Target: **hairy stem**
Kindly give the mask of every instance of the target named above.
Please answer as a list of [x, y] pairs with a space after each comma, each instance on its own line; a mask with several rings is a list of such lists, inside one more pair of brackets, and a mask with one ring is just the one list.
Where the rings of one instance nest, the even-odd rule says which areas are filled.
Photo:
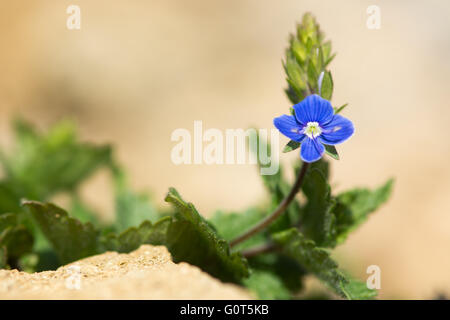
[[295, 197], [301, 187], [306, 173], [309, 166], [309, 163], [304, 162], [293, 186], [289, 193], [272, 213], [264, 219], [254, 226], [230, 242], [230, 246], [232, 247], [246, 240], [252, 236], [263, 230], [267, 227], [281, 215], [286, 209]]

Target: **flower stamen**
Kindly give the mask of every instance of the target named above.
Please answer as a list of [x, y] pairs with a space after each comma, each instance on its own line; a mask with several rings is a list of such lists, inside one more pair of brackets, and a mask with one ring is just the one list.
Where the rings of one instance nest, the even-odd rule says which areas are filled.
[[310, 138], [313, 139], [319, 136], [322, 132], [322, 130], [318, 122], [308, 122], [303, 131], [305, 135], [306, 135]]

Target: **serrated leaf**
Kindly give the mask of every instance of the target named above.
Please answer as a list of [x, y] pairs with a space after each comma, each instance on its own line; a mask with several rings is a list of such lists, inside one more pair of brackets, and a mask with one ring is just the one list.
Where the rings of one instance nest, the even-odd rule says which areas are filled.
[[270, 272], [255, 270], [250, 274], [249, 278], [245, 279], [243, 284], [260, 299], [265, 300], [270, 300], [277, 299], [286, 300], [291, 298], [290, 291], [286, 288], [281, 279], [274, 274]]
[[298, 149], [302, 143], [292, 140], [291, 139], [285, 147], [284, 146], [283, 153], [285, 153]]
[[168, 228], [171, 222], [172, 217], [165, 217], [153, 224], [149, 221], [143, 221], [139, 227], [132, 227], [118, 235], [111, 233], [103, 237], [101, 241], [104, 250], [115, 251], [123, 253], [127, 253], [137, 249], [143, 244], [160, 245], [164, 245], [166, 242], [166, 236]]
[[90, 223], [83, 223], [73, 218], [69, 217], [66, 211], [50, 203], [41, 203], [34, 201], [24, 201], [23, 206], [27, 208], [48, 240], [52, 245], [58, 256], [62, 264], [69, 263], [91, 255], [98, 254], [98, 249], [99, 231]]
[[365, 290], [360, 286], [353, 283], [345, 276], [343, 272], [339, 270], [337, 264], [330, 256], [327, 250], [316, 246], [315, 242], [304, 237], [297, 229], [293, 228], [273, 235], [274, 241], [281, 246], [283, 252], [294, 259], [304, 267], [309, 272], [313, 274], [317, 277], [336, 293], [342, 297], [350, 299], [364, 299], [369, 296], [373, 295], [373, 291], [366, 288]]
[[372, 212], [373, 212], [389, 199], [392, 190], [393, 180], [391, 179], [375, 190], [363, 189], [356, 189], [344, 192], [340, 194], [336, 197], [336, 205], [333, 211], [336, 218], [335, 221], [335, 236], [337, 245], [344, 242], [350, 232], [351, 232], [364, 222]]
[[339, 160], [340, 158], [338, 153], [335, 147], [336, 146], [328, 145], [324, 145], [325, 147], [325, 153], [331, 157], [336, 160]]
[[333, 235], [331, 234], [334, 218], [331, 213], [331, 211], [334, 205], [334, 201], [331, 196], [331, 190], [326, 177], [320, 168], [319, 164], [312, 166], [306, 175], [302, 188], [302, 189], [307, 199], [306, 205], [302, 208], [302, 215], [300, 219], [300, 228], [306, 237], [315, 241], [318, 245], [322, 245], [329, 241]]
[[327, 71], [325, 71], [322, 82], [321, 87], [321, 95], [324, 99], [329, 100], [331, 100], [333, 91], [333, 80], [331, 74], [331, 72]]
[[211, 227], [199, 214], [193, 205], [184, 201], [175, 189], [171, 188], [164, 201], [171, 203], [175, 207], [176, 211], [173, 222], [170, 225], [167, 234], [167, 246], [175, 262], [184, 261], [190, 263], [199, 267], [203, 270], [220, 279], [227, 282], [240, 282], [244, 278], [248, 276], [248, 268], [246, 259], [239, 253], [232, 253], [227, 242], [219, 237]]

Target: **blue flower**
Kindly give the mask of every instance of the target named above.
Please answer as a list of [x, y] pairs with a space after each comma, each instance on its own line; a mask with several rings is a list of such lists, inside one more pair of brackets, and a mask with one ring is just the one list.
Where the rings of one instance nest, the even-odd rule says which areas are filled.
[[354, 131], [353, 123], [340, 115], [334, 113], [331, 103], [317, 95], [310, 95], [299, 103], [293, 106], [295, 116], [283, 115], [274, 119], [274, 124], [279, 131], [290, 139], [301, 143], [300, 155], [302, 160], [309, 163], [319, 160], [323, 155], [325, 151], [325, 145], [336, 145], [342, 143], [353, 135]]

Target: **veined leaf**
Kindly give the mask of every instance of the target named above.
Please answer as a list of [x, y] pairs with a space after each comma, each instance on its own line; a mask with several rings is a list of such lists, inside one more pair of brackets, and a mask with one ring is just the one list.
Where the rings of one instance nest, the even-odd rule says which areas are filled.
[[214, 276], [226, 282], [239, 282], [248, 275], [247, 260], [239, 253], [232, 253], [228, 244], [225, 240], [219, 238], [215, 232], [211, 227], [199, 214], [193, 205], [184, 201], [175, 189], [171, 188], [168, 193], [165, 200], [173, 205], [176, 210], [174, 220], [170, 225], [167, 234], [167, 246], [172, 255], [175, 262], [184, 261], [195, 265]]
[[69, 217], [66, 211], [50, 203], [45, 204], [34, 201], [24, 201], [23, 205], [28, 208], [32, 216], [46, 237], [52, 245], [60, 259], [60, 262], [64, 264], [98, 253], [98, 240], [100, 232], [90, 223], [83, 223], [73, 218]]
[[336, 199], [336, 205], [333, 211], [335, 218], [335, 230], [336, 244], [339, 244], [345, 241], [349, 233], [355, 229], [365, 221], [371, 213], [375, 211], [381, 205], [389, 199], [392, 190], [393, 180], [391, 179], [375, 190], [363, 189], [355, 189], [339, 194]]
[[332, 229], [334, 218], [331, 212], [334, 205], [334, 200], [331, 196], [331, 190], [326, 177], [318, 162], [317, 164], [313, 164], [306, 176], [302, 189], [307, 199], [306, 205], [302, 209], [302, 215], [300, 219], [300, 228], [306, 237], [313, 240], [319, 245], [323, 245], [328, 242], [333, 238]]
[[366, 299], [373, 296], [377, 293], [372, 290], [363, 287], [357, 282], [352, 282], [345, 276], [343, 272], [339, 270], [336, 262], [332, 260], [327, 250], [316, 246], [314, 241], [306, 239], [297, 229], [293, 228], [273, 235], [274, 241], [281, 246], [283, 252], [298, 262], [309, 272], [313, 274], [317, 277], [336, 293], [341, 296], [350, 299]]

